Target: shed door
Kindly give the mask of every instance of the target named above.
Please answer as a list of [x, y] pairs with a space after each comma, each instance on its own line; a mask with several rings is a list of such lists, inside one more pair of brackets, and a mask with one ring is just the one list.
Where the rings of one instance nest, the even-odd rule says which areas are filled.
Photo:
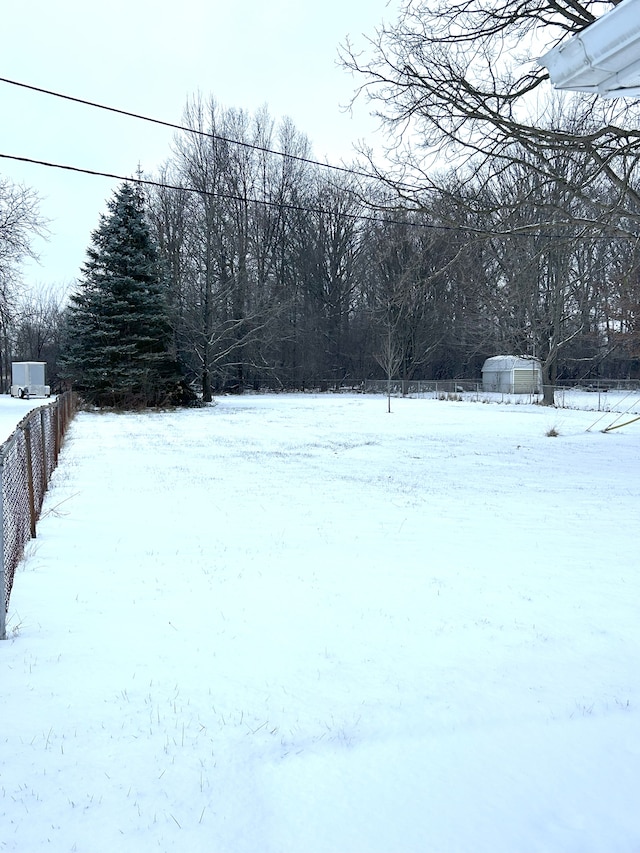
[[536, 370], [533, 368], [522, 368], [514, 369], [513, 386], [514, 393], [535, 393], [537, 390], [537, 383]]

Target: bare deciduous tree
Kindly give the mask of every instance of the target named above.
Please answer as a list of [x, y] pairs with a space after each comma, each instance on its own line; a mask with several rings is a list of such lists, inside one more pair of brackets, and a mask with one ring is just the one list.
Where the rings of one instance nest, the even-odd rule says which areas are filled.
[[39, 197], [32, 189], [12, 183], [7, 179], [0, 176], [0, 330], [3, 356], [0, 368], [0, 375], [3, 381], [8, 379], [8, 367], [10, 358], [9, 341], [10, 326], [14, 315], [13, 303], [15, 287], [20, 280], [20, 269], [22, 262], [29, 258], [37, 260], [33, 245], [33, 237], [48, 234], [46, 222], [39, 212]]
[[[359, 94], [369, 97], [391, 137], [389, 149], [401, 171], [390, 181], [399, 191], [415, 198], [434, 183], [434, 166], [445, 161], [464, 170], [489, 161], [495, 170], [514, 161], [513, 143], [536, 155], [539, 172], [555, 180], [553, 156], [563, 151], [569, 156], [576, 150], [587, 157], [588, 169], [574, 191], [589, 199], [589, 189], [594, 181], [605, 181], [617, 195], [617, 201], [640, 222], [640, 198], [633, 184], [640, 147], [639, 104], [631, 100], [605, 101], [594, 96], [569, 95], [552, 97], [547, 71], [536, 63], [535, 58], [568, 35], [580, 31], [613, 4], [599, 0], [527, 0], [523, 2], [475, 0], [406, 0], [395, 24], [382, 26], [361, 53], [348, 44], [343, 51], [343, 64], [362, 79]], [[568, 117], [565, 124], [557, 120], [558, 114]], [[558, 101], [563, 105], [559, 111], [553, 104]]]
[[[622, 99], [607, 101], [592, 95], [560, 94], [551, 89], [547, 71], [534, 60], [560, 40], [585, 28], [615, 3], [604, 0], [494, 0], [405, 0], [395, 23], [382, 26], [360, 53], [348, 43], [343, 52], [343, 64], [362, 81], [357, 96], [369, 98], [389, 135], [388, 154], [396, 168], [384, 179], [405, 204], [424, 210], [434, 206], [434, 199], [451, 199], [446, 181], [458, 187], [450, 225], [460, 227], [462, 210], [466, 204], [475, 222], [469, 232], [484, 240], [497, 261], [495, 291], [486, 290], [488, 307], [505, 294], [513, 304], [502, 304], [495, 316], [496, 329], [503, 333], [511, 314], [522, 338], [527, 338], [543, 360], [546, 386], [554, 384], [559, 356], [593, 323], [585, 314], [587, 304], [593, 312], [593, 294], [587, 302], [578, 262], [578, 248], [602, 237], [627, 238], [633, 246], [640, 237], [640, 102]], [[515, 252], [514, 235], [526, 237]], [[506, 184], [511, 186], [511, 196], [503, 191]]]

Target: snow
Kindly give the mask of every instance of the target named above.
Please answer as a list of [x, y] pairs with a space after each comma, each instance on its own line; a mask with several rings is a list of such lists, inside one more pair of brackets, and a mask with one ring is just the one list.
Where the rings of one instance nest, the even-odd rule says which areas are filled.
[[32, 410], [51, 403], [52, 398], [34, 398], [27, 400], [12, 397], [8, 395], [2, 395], [0, 398], [0, 443], [4, 442], [14, 431], [21, 420]]
[[604, 435], [593, 411], [422, 399], [395, 399], [388, 415], [385, 398], [358, 395], [257, 395], [220, 399], [216, 406], [194, 411], [138, 414], [80, 413], [72, 424], [48, 493], [37, 533], [17, 574], [7, 622], [10, 639], [0, 645], [0, 851], [223, 851], [376, 853], [382, 851], [505, 853], [630, 851], [639, 849], [640, 731], [638, 534], [640, 423]]

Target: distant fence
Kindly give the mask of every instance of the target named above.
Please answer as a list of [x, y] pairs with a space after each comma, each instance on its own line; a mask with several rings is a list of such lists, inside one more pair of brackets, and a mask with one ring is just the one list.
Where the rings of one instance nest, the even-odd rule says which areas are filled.
[[[466, 400], [488, 402], [508, 402], [521, 403], [542, 402], [544, 393], [513, 393], [484, 391], [482, 381], [464, 380], [392, 380], [390, 384], [385, 380], [366, 380], [360, 389], [366, 393], [388, 394], [389, 389], [392, 396], [423, 396], [451, 400]], [[553, 392], [548, 394], [558, 408], [582, 408], [597, 411], [627, 410], [631, 413], [640, 413], [640, 380], [620, 380], [602, 379], [590, 384], [567, 383], [550, 386], [544, 386], [543, 390]]]
[[475, 380], [393, 380], [389, 383], [388, 380], [364, 380], [364, 393], [387, 393], [389, 389], [392, 395], [438, 394], [457, 393], [470, 393], [482, 391], [482, 382]]
[[15, 570], [23, 554], [26, 543], [36, 536], [36, 526], [50, 477], [56, 466], [64, 434], [75, 412], [75, 395], [68, 391], [51, 404], [32, 410], [21, 420], [13, 434], [0, 447], [0, 639], [6, 639], [6, 618]]
[[[399, 380], [393, 379], [390, 384], [392, 395], [406, 395], [436, 393], [479, 393], [484, 390], [482, 380]], [[584, 382], [564, 380], [557, 383], [554, 387], [555, 391], [580, 391], [605, 393], [611, 391], [640, 392], [640, 379], [606, 379], [602, 378]], [[387, 393], [389, 382], [385, 379], [367, 379], [359, 386], [366, 393]]]

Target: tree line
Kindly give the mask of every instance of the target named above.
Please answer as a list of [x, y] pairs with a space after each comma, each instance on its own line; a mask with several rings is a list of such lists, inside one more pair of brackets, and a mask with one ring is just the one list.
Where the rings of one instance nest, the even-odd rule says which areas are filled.
[[[213, 101], [190, 104], [185, 116], [196, 133], [180, 136], [161, 176], [166, 183], [185, 190], [154, 188], [149, 197], [150, 222], [165, 266], [178, 353], [206, 394], [214, 388], [339, 386], [386, 374], [391, 364], [398, 378], [478, 378], [484, 359], [499, 352], [539, 356], [545, 367], [545, 382], [551, 386], [560, 379], [581, 381], [599, 376], [628, 377], [638, 372], [638, 251], [635, 222], [604, 180], [590, 180], [588, 195], [580, 192], [590, 162], [579, 149], [555, 156], [553, 181], [546, 174], [549, 156], [513, 141], [508, 164], [485, 163], [470, 171], [442, 170], [427, 192], [417, 191], [398, 202], [402, 189], [354, 174], [335, 173], [308, 162], [309, 142], [287, 122], [278, 124], [264, 111], [254, 116], [221, 108]], [[275, 146], [288, 157], [269, 154]]]
[[[601, 105], [594, 97], [548, 98], [531, 116], [530, 95], [546, 81], [542, 70], [520, 69], [516, 46], [504, 66], [504, 44], [529, 32], [540, 21], [539, 4], [464, 3], [405, 3], [395, 25], [382, 29], [370, 44], [369, 60], [345, 47], [343, 63], [366, 80], [363, 89], [394, 133], [383, 167], [364, 149], [357, 169], [336, 171], [312, 162], [310, 141], [287, 120], [276, 121], [265, 108], [252, 115], [200, 97], [190, 100], [169, 157], [140, 200], [157, 260], [159, 292], [171, 334], [166, 346], [183, 377], [208, 400], [219, 390], [341, 387], [369, 378], [478, 379], [485, 358], [504, 353], [534, 355], [542, 361], [545, 383], [640, 376], [639, 214], [637, 105]], [[3, 357], [50, 359], [54, 378], [65, 312], [41, 301], [12, 316], [1, 252]], [[593, 21], [592, 3], [543, 2], [555, 38]]]

